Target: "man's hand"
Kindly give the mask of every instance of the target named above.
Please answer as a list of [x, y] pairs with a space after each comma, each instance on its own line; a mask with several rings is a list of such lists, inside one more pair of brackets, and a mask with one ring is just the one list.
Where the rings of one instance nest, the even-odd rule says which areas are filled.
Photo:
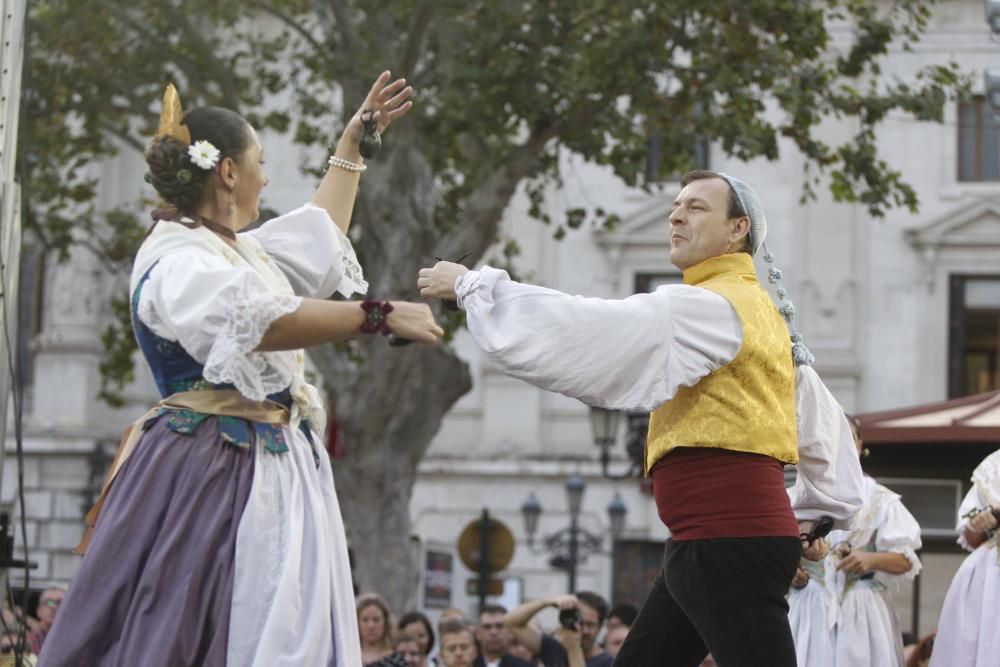
[[577, 608], [579, 605], [579, 600], [575, 595], [569, 594], [562, 595], [556, 595], [547, 599], [550, 606], [554, 606], [558, 609], [566, 609]]
[[861, 577], [874, 571], [873, 554], [868, 552], [858, 551], [852, 551], [839, 561], [836, 569], [850, 575]]
[[460, 264], [440, 260], [433, 268], [425, 268], [420, 270], [417, 285], [420, 290], [422, 297], [447, 300], [456, 300], [454, 288], [457, 279], [468, 272], [468, 268]]
[[795, 575], [791, 583], [791, 586], [796, 589], [802, 589], [808, 584], [809, 576], [807, 572], [801, 567], [797, 567]]
[[[819, 538], [810, 543], [803, 538], [801, 541], [803, 556], [807, 559], [813, 561], [818, 561], [824, 558], [827, 554], [829, 550], [829, 546], [825, 538]], [[804, 535], [810, 532], [815, 522], [811, 521], [803, 521], [798, 523], [800, 534]]]

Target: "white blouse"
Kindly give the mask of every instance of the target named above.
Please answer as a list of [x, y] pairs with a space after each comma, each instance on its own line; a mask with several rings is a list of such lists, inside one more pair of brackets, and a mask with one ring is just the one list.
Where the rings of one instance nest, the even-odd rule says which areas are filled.
[[[649, 294], [637, 294], [622, 300], [586, 298], [512, 281], [506, 272], [488, 266], [460, 277], [454, 286], [460, 306], [466, 311], [469, 331], [490, 360], [500, 371], [547, 390], [558, 392], [590, 404], [615, 409], [653, 410], [673, 397], [681, 386], [690, 386], [734, 359], [742, 344], [742, 326], [733, 308], [722, 296], [702, 288], [685, 285], [666, 285]], [[789, 493], [798, 520], [815, 520], [827, 514], [843, 529], [862, 505], [862, 475], [849, 423], [841, 407], [810, 366], [798, 366], [796, 372], [796, 401], [799, 460], [797, 481]]]
[[968, 525], [971, 518], [970, 513], [974, 510], [984, 511], [989, 508], [1000, 508], [1000, 449], [985, 458], [974, 471], [972, 477], [973, 484], [960, 505], [957, 521], [958, 543], [968, 551], [975, 551], [967, 541], [964, 530]]
[[[351, 243], [323, 209], [309, 203], [250, 232], [238, 234], [235, 251], [205, 229], [187, 230], [179, 225], [164, 228], [158, 238], [155, 234], [168, 222], [161, 222], [151, 239], [174, 244], [156, 260], [143, 287], [137, 307], [137, 317], [158, 336], [181, 344], [185, 351], [205, 367], [204, 378], [215, 383], [232, 382], [245, 395], [256, 400], [289, 387], [303, 359], [302, 352], [255, 352], [256, 348], [273, 321], [299, 308], [303, 297], [328, 298], [335, 290], [346, 296], [368, 289]], [[169, 238], [180, 235], [192, 240], [187, 243]], [[143, 270], [138, 259], [136, 272]]]
[[[899, 577], [912, 580], [920, 571], [922, 566], [916, 552], [922, 545], [920, 526], [902, 502], [900, 496], [870, 477], [864, 477], [865, 498], [863, 507], [852, 523], [849, 531], [832, 531], [829, 538], [834, 547], [841, 542], [849, 543], [854, 550], [868, 550], [869, 546], [874, 552], [890, 552], [902, 554], [910, 562], [910, 569], [901, 575], [893, 575], [883, 572], [877, 574], [880, 579]], [[835, 557], [831, 555], [826, 560], [835, 567]]]

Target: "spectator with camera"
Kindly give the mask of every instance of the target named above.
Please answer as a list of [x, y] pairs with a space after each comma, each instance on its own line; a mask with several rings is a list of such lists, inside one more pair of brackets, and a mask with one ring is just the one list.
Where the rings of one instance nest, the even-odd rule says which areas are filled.
[[[534, 653], [545, 667], [576, 667], [575, 657], [578, 649], [586, 667], [611, 667], [613, 657], [601, 648], [597, 640], [608, 614], [608, 604], [601, 596], [591, 592], [582, 592], [575, 595], [560, 595], [543, 598], [523, 604], [506, 616], [505, 623], [519, 640]], [[555, 635], [542, 633], [530, 625], [531, 618], [547, 607], [559, 608], [559, 629]]]

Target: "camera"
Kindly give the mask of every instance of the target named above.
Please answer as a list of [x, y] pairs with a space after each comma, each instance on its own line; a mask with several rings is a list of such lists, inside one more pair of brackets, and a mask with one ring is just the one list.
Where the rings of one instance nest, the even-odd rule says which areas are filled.
[[580, 618], [580, 614], [578, 609], [574, 607], [570, 608], [565, 608], [560, 610], [558, 619], [561, 626], [574, 631], [578, 629]]

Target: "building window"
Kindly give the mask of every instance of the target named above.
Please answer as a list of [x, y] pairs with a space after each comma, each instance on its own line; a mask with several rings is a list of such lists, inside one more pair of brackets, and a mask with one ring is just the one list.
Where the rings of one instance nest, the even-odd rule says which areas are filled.
[[33, 378], [33, 341], [42, 330], [43, 294], [43, 279], [45, 267], [45, 255], [40, 249], [31, 245], [26, 245], [22, 247], [18, 288], [18, 325], [17, 352], [20, 375], [19, 380], [23, 387], [31, 386]]
[[612, 598], [616, 604], [628, 602], [640, 607], [648, 594], [651, 583], [663, 569], [663, 541], [618, 540], [614, 544], [612, 567]]
[[679, 273], [639, 273], [635, 275], [634, 289], [634, 293], [650, 293], [656, 290], [660, 286], [672, 284], [679, 284], [683, 283], [683, 276]]
[[985, 97], [977, 96], [959, 103], [958, 124], [958, 180], [966, 182], [1000, 181], [1000, 124], [990, 108]]
[[950, 283], [950, 304], [949, 397], [956, 398], [1000, 389], [1000, 276], [952, 276]]
[[[659, 131], [655, 131], [648, 141], [648, 150], [646, 164], [646, 181], [651, 182], [679, 182], [684, 174], [672, 173], [664, 173], [664, 145], [663, 134]], [[690, 169], [706, 170], [710, 168], [710, 148], [708, 139], [703, 136], [696, 136], [692, 138], [690, 149], [693, 161]]]

